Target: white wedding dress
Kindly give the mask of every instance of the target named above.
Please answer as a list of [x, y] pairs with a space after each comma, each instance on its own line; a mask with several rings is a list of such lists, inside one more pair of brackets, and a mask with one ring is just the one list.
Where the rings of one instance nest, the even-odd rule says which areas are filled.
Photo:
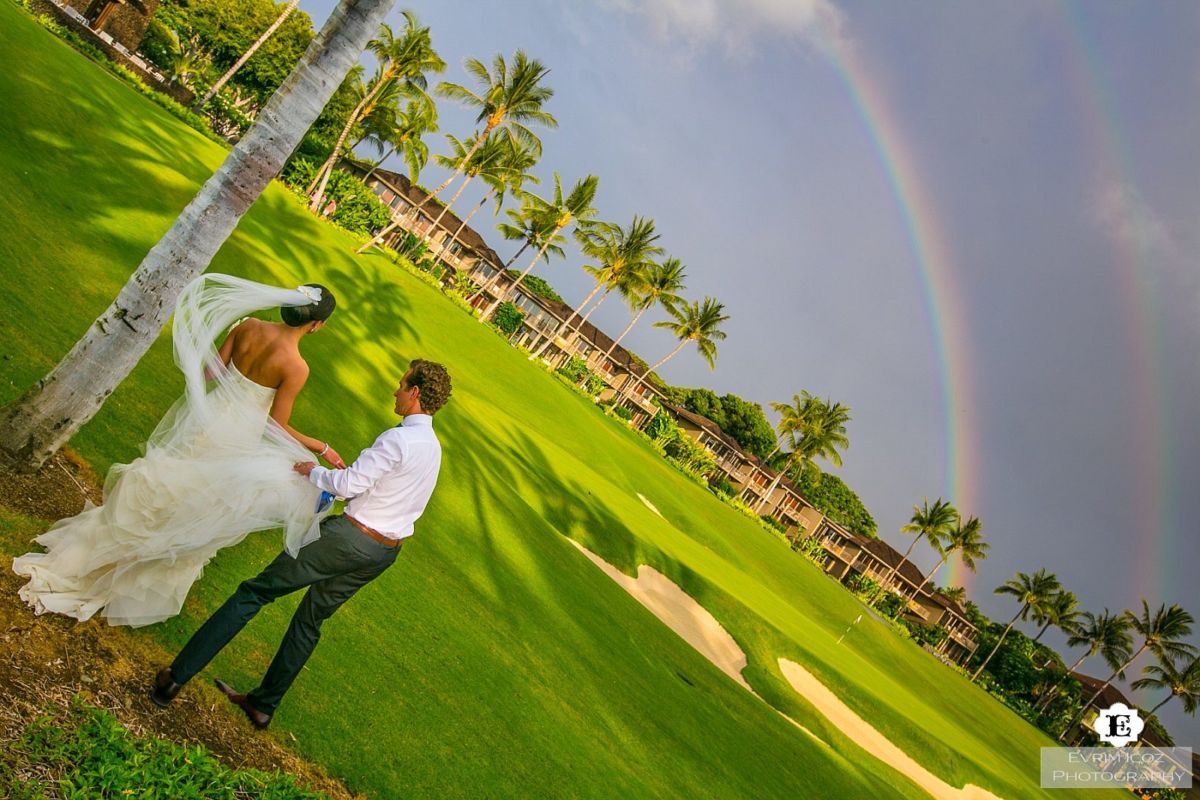
[[313, 300], [299, 291], [282, 289], [212, 273], [193, 281], [180, 296], [173, 324], [174, 352], [187, 386], [184, 396], [167, 412], [146, 444], [144, 457], [111, 468], [104, 487], [104, 504], [59, 522], [35, 540], [47, 550], [18, 557], [12, 564], [15, 572], [30, 579], [19, 595], [39, 613], [55, 612], [86, 621], [100, 610], [111, 625], [144, 626], [178, 614], [190, 588], [216, 552], [261, 529], [284, 528], [285, 548], [293, 554], [317, 536], [321, 516], [315, 511], [320, 490], [292, 470], [294, 462], [313, 460], [312, 454], [268, 416], [275, 390], [255, 383], [218, 360], [214, 341], [235, 322], [253, 311], [284, 305], [307, 305]]

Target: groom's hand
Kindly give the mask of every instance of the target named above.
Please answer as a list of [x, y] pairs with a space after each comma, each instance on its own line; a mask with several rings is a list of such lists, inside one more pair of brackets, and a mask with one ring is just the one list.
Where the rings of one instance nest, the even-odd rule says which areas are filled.
[[293, 470], [298, 473], [307, 478], [313, 469], [318, 466], [315, 462], [307, 461], [305, 462], [296, 462], [293, 466]]

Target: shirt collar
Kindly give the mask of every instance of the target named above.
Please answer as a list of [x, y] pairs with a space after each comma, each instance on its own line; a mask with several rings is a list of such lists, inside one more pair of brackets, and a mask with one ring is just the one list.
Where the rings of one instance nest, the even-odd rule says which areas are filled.
[[432, 415], [426, 414], [412, 414], [404, 417], [400, 427], [415, 427], [422, 426], [431, 427], [433, 423]]

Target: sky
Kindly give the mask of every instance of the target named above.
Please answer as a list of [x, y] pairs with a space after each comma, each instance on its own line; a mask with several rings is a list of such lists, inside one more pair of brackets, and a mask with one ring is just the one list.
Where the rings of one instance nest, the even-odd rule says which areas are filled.
[[[411, 4], [449, 66], [442, 79], [468, 84], [462, 61], [523, 49], [549, 66], [557, 130], [544, 131], [543, 186], [597, 174], [599, 218], [627, 224], [635, 214], [654, 218], [664, 247], [687, 266], [687, 298], [716, 297], [730, 316], [714, 372], [690, 349], [659, 370], [670, 384], [732, 392], [766, 406], [805, 390], [851, 406], [850, 445], [838, 474], [862, 497], [885, 539], [903, 551], [909, 542], [899, 530], [923, 498], [945, 498], [981, 520], [992, 551], [975, 576], [958, 567], [948, 573], [992, 619], [1007, 621], [1018, 611], [1015, 601], [992, 591], [1015, 573], [1047, 568], [1093, 612], [1178, 602], [1200, 617], [1200, 534], [1186, 502], [1200, 482], [1200, 428], [1193, 409], [1200, 386], [1200, 49], [1200, 4], [1006, 0], [1002, 3], [793, 0], [516, 0]], [[570, 302], [578, 303], [591, 287], [576, 249], [536, 271]], [[646, 319], [623, 342], [652, 364], [673, 347], [673, 339]], [[1172, 702], [1160, 712], [1180, 745], [1200, 746], [1200, 722]], [[473, 131], [474, 114], [441, 100], [442, 131], [464, 138]], [[614, 297], [593, 318], [611, 334], [624, 329], [629, 313]], [[504, 258], [516, 252], [483, 217], [475, 226]], [[334, 0], [301, 0], [319, 27]], [[914, 559], [925, 570], [938, 558], [922, 543]], [[433, 186], [448, 174], [431, 164], [421, 182]], [[468, 209], [481, 197], [471, 186], [458, 203]], [[1162, 692], [1132, 695], [1144, 705], [1155, 705]], [[1064, 652], [1064, 637], [1051, 631], [1045, 639]], [[1097, 658], [1083, 670], [1108, 676]], [[437, 135], [431, 151], [448, 152]], [[399, 28], [399, 4], [388, 18]]]

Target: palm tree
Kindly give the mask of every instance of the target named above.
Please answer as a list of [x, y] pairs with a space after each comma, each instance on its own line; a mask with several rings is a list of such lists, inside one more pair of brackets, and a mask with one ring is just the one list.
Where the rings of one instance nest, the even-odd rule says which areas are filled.
[[982, 541], [982, 522], [976, 517], [970, 517], [964, 522], [960, 522], [949, 531], [943, 543], [934, 546], [942, 557], [917, 589], [918, 596], [951, 554], [957, 552], [962, 562], [972, 573], [976, 572], [978, 561], [986, 558], [990, 545]]
[[373, 137], [381, 156], [364, 176], [366, 182], [385, 160], [394, 153], [399, 152], [407, 168], [410, 183], [415, 185], [429, 158], [429, 150], [423, 139], [426, 134], [436, 132], [438, 128], [436, 108], [432, 103], [410, 100], [403, 110], [397, 111], [390, 129], [380, 129]]
[[[518, 209], [507, 209], [506, 214], [513, 223], [498, 223], [496, 227], [505, 239], [512, 241], [521, 241], [522, 245], [504, 265], [506, 270], [531, 246], [540, 250], [544, 248], [543, 257], [548, 261], [551, 254], [561, 258], [566, 256], [561, 246], [566, 240], [561, 234], [557, 233], [557, 221], [549, 203], [532, 193], [522, 193], [522, 206]], [[492, 288], [499, 277], [498, 273], [477, 289], [472, 297]]]
[[[584, 255], [596, 261], [596, 265], [585, 265], [584, 269], [595, 278], [595, 286], [563, 325], [564, 337], [568, 339], [578, 331], [609, 294], [623, 282], [625, 273], [641, 270], [665, 251], [656, 243], [660, 236], [655, 229], [654, 220], [635, 215], [627, 229], [615, 223], [599, 222], [577, 229], [576, 238]], [[602, 289], [605, 294], [572, 326], [579, 314]], [[551, 342], [548, 338], [531, 357], [540, 357]]]
[[[1131, 623], [1126, 613], [1112, 615], [1107, 608], [1098, 616], [1086, 611], [1082, 614], [1083, 619], [1069, 636], [1067, 643], [1069, 647], [1087, 646], [1087, 650], [1067, 669], [1064, 678], [1074, 672], [1087, 658], [1100, 654], [1113, 670], [1119, 670], [1121, 665], [1127, 660], [1132, 650], [1132, 639], [1129, 632]], [[1035, 706], [1035, 710], [1047, 708], [1061, 687], [1061, 681], [1047, 691], [1043, 699]]]
[[680, 293], [685, 287], [684, 282], [686, 275], [684, 267], [678, 258], [668, 258], [660, 263], [652, 262], [648, 264], [646, 270], [637, 274], [637, 283], [628, 290], [628, 299], [632, 308], [636, 311], [635, 316], [613, 343], [605, 354], [606, 359], [610, 357], [617, 346], [650, 308], [660, 304], [665, 308], [671, 308], [683, 300]]
[[[789, 430], [791, 449], [772, 482], [758, 500], [754, 511], [760, 511], [766, 503], [787, 472], [798, 474], [803, 465], [814, 464], [815, 458], [825, 458], [837, 466], [842, 466], [840, 450], [847, 449], [849, 444], [846, 434], [846, 425], [850, 420], [850, 408], [827, 399], [822, 400], [809, 396], [797, 417], [783, 426]], [[784, 404], [772, 404], [773, 408], [783, 413]]]
[[509, 152], [505, 141], [499, 138], [495, 138], [479, 147], [470, 139], [463, 143], [451, 134], [446, 134], [446, 138], [454, 152], [452, 156], [435, 155], [435, 160], [439, 165], [462, 172], [466, 177], [449, 201], [443, 206], [428, 228], [425, 238], [430, 241], [435, 237], [441, 221], [474, 178], [486, 172], [491, 176], [503, 170], [505, 160]]
[[498, 214], [508, 196], [522, 197], [526, 194], [524, 188], [525, 182], [541, 183], [539, 179], [528, 171], [537, 163], [538, 155], [531, 149], [514, 140], [502, 140], [504, 144], [505, 151], [500, 158], [491, 163], [479, 173], [478, 177], [488, 185], [489, 189], [467, 216], [463, 219], [450, 238], [446, 248], [451, 248], [459, 239], [461, 232], [475, 215], [490, 199], [494, 199], [496, 207], [493, 214]]
[[799, 394], [793, 395], [793, 399], [791, 404], [777, 402], [770, 402], [771, 408], [781, 415], [780, 421], [776, 427], [776, 445], [764, 459], [769, 463], [774, 455], [783, 447], [784, 443], [793, 439], [795, 434], [800, 433], [804, 426], [807, 416], [819, 407], [820, 400], [806, 390], [801, 390]]
[[[472, 137], [475, 149], [482, 146], [495, 131], [500, 131], [540, 154], [541, 142], [527, 125], [535, 122], [550, 128], [557, 128], [557, 120], [541, 108], [553, 96], [553, 90], [541, 83], [550, 70], [535, 59], [529, 59], [523, 51], [516, 50], [511, 67], [500, 53], [494, 57], [492, 72], [478, 59], [470, 58], [465, 61], [465, 69], [474, 76], [481, 91], [477, 93], [457, 84], [442, 82], [435, 89], [436, 93], [479, 110], [476, 122], [484, 127]], [[461, 165], [412, 211], [415, 216], [427, 202], [439, 195], [462, 171]], [[355, 252], [360, 253], [381, 242], [399, 223], [394, 221], [369, 242]], [[469, 163], [472, 153], [467, 153], [463, 163]]]
[[713, 298], [706, 296], [703, 301], [683, 302], [666, 310], [673, 319], [654, 323], [654, 327], [669, 329], [680, 342], [673, 350], [649, 368], [622, 392], [622, 397], [627, 397], [656, 370], [681, 351], [686, 344], [693, 342], [711, 370], [715, 368], [716, 342], [725, 339], [727, 335], [718, 327], [730, 317], [724, 314], [724, 305]]
[[557, 171], [554, 175], [554, 199], [547, 204], [546, 212], [555, 223], [552, 232], [526, 268], [506, 290], [501, 291], [493, 302], [480, 316], [481, 323], [489, 319], [506, 296], [515, 291], [524, 279], [532, 270], [539, 259], [543, 257], [550, 242], [569, 225], [576, 223], [585, 223], [595, 216], [596, 210], [592, 204], [598, 187], [598, 178], [593, 175], [588, 175], [576, 182], [569, 193], [564, 197], [560, 177]]
[[1140, 616], [1135, 616], [1131, 611], [1127, 611], [1131, 627], [1142, 637], [1142, 644], [1105, 682], [1080, 709], [1059, 737], [1060, 742], [1074, 728], [1086, 711], [1119, 674], [1124, 672], [1144, 651], [1149, 650], [1163, 660], [1196, 656], [1196, 647], [1183, 640], [1191, 633], [1191, 627], [1194, 622], [1192, 615], [1177, 604], [1167, 608], [1164, 603], [1152, 614], [1147, 602], [1143, 599], [1143, 610]]
[[1200, 702], [1200, 659], [1194, 657], [1180, 670], [1174, 659], [1160, 656], [1158, 664], [1145, 667], [1143, 671], [1147, 676], [1132, 682], [1131, 687], [1139, 690], [1144, 688], [1165, 689], [1169, 691], [1166, 697], [1148, 712], [1151, 716], [1161, 707], [1177, 696], [1183, 703], [1185, 712], [1190, 715], [1194, 715]]
[[421, 28], [413, 11], [403, 11], [406, 23], [403, 35], [397, 38], [389, 26], [381, 23], [378, 36], [368, 46], [380, 61], [380, 71], [377, 78], [361, 99], [347, 120], [330, 155], [318, 171], [307, 192], [312, 195], [310, 210], [315, 212], [320, 209], [325, 187], [334, 166], [342, 153], [342, 148], [351, 131], [373, 108], [382, 92], [394, 82], [399, 82], [410, 96], [416, 97], [424, 94], [427, 84], [426, 72], [442, 72], [446, 65], [433, 48], [429, 27]]
[[317, 37], [231, 153], [136, 269], [111, 305], [50, 373], [0, 413], [0, 454], [17, 469], [36, 470], [92, 416], [157, 338], [183, 287], [203, 271], [255, 199], [280, 170], [357, 59], [395, 0], [341, 0]]
[[1022, 604], [1020, 609], [1008, 624], [993, 649], [972, 676], [972, 681], [976, 680], [998, 650], [1015, 623], [1019, 619], [1027, 619], [1031, 609], [1042, 606], [1061, 590], [1061, 584], [1056, 576], [1048, 573], [1044, 568], [1031, 575], [1017, 571], [1015, 578], [1007, 581], [995, 590], [995, 594], [1008, 594], [1017, 598]]
[[192, 113], [199, 113], [207, 104], [259, 48], [283, 23], [299, 4], [299, 0], [289, 0], [282, 11], [272, 23], [226, 72], [217, 82], [213, 84], [203, 97], [192, 106]]
[[947, 586], [945, 587], [940, 587], [937, 591], [947, 598], [957, 603], [961, 604], [966, 601], [966, 589], [961, 586]]
[[885, 580], [881, 581], [881, 588], [885, 589], [893, 580], [919, 541], [924, 537], [940, 552], [941, 547], [960, 520], [959, 512], [949, 503], [938, 498], [931, 507], [926, 497], [921, 508], [914, 505], [910, 522], [901, 528], [901, 532], [916, 533], [916, 537], [905, 552], [900, 562], [893, 567]]
[[1078, 600], [1072, 592], [1064, 590], [1057, 594], [1043, 607], [1034, 609], [1034, 622], [1043, 624], [1033, 642], [1037, 643], [1047, 630], [1052, 626], [1057, 627], [1069, 636], [1085, 613], [1078, 606]]

